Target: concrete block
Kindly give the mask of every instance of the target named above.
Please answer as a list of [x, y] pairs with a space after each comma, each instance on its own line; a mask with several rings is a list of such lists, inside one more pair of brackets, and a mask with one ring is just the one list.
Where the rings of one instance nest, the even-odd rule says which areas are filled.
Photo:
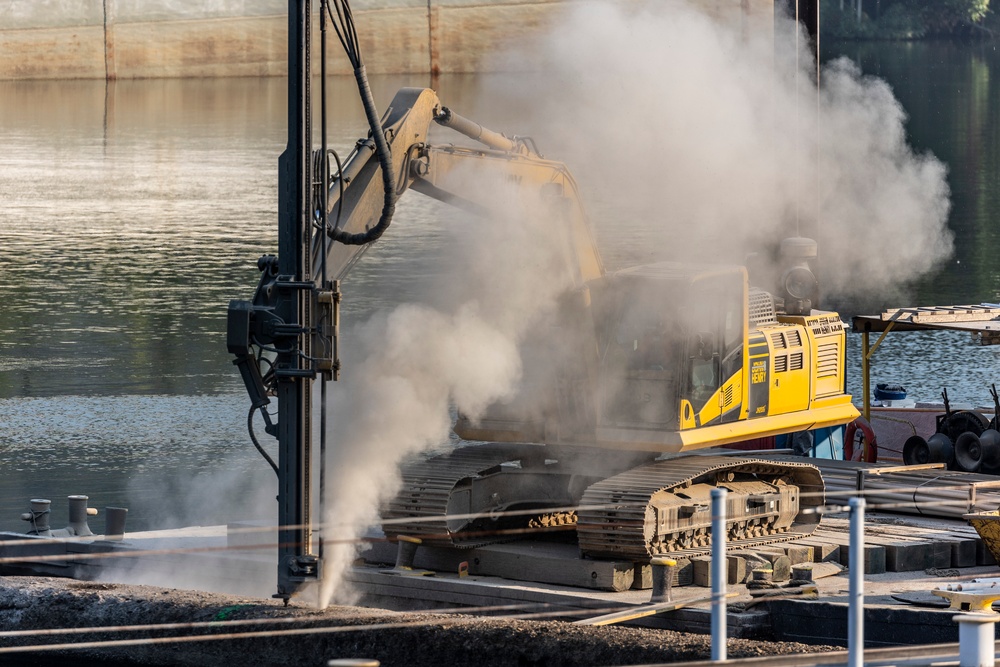
[[693, 577], [693, 582], [695, 586], [712, 587], [711, 576], [711, 570], [712, 558], [707, 556], [691, 558]]
[[[887, 571], [886, 560], [886, 549], [883, 545], [865, 544], [863, 553], [864, 557], [863, 565], [865, 574], [883, 574]], [[848, 569], [854, 565], [850, 563], [849, 550], [849, 545], [845, 542], [840, 549], [840, 562], [847, 565]]]
[[735, 555], [731, 555], [727, 557], [727, 584], [734, 585], [744, 583], [747, 577], [747, 566], [745, 558]]

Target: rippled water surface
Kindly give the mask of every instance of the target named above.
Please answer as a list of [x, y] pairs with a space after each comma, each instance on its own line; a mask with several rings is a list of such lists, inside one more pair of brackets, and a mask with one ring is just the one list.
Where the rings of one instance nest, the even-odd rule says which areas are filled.
[[[154, 496], [193, 476], [220, 470], [272, 475], [249, 445], [245, 428], [247, 398], [225, 348], [225, 312], [230, 298], [249, 298], [257, 281], [256, 257], [276, 250], [277, 160], [285, 142], [285, 83], [283, 79], [121, 82], [107, 87], [101, 82], [0, 83], [0, 124], [5, 138], [0, 158], [0, 255], [5, 275], [0, 288], [0, 471], [0, 528], [19, 529], [17, 518], [29, 497], [52, 497], [55, 521], [63, 511], [61, 497], [71, 493], [89, 493], [93, 506], [130, 506], [129, 528], [148, 527], [150, 517], [169, 514], [152, 506], [177, 501]], [[406, 274], [424, 270], [433, 256], [387, 241], [374, 250], [354, 275], [345, 308], [346, 318], [356, 318], [406, 298]], [[355, 94], [335, 84], [331, 144], [348, 148], [363, 131], [361, 115], [349, 106]], [[415, 198], [399, 207], [417, 232], [434, 220], [434, 204]], [[239, 517], [226, 498], [201, 513], [205, 521]], [[384, 98], [407, 81], [387, 80], [375, 83]], [[434, 244], [434, 229], [417, 237]]]
[[[92, 506], [130, 506], [129, 528], [160, 526], [172, 515], [203, 523], [244, 517], [239, 495], [269, 489], [274, 477], [246, 440], [247, 398], [224, 347], [225, 311], [229, 299], [250, 297], [257, 278], [256, 257], [276, 250], [277, 158], [285, 142], [285, 81], [243, 80], [121, 82], [111, 86], [87, 82], [0, 83], [0, 255], [4, 272], [0, 293], [0, 529], [23, 530], [17, 517], [32, 496], [54, 498], [54, 523], [64, 521], [61, 497], [71, 493], [89, 493]], [[909, 128], [920, 150], [931, 150], [948, 162], [955, 199], [952, 221], [961, 261], [921, 284], [918, 298], [926, 304], [1000, 299], [1000, 279], [988, 248], [996, 248], [997, 110], [977, 106], [975, 95], [993, 90], [1000, 75], [996, 54], [949, 45], [885, 46], [855, 54], [866, 70], [888, 77], [911, 115]], [[439, 271], [445, 239], [439, 206], [415, 195], [401, 200], [399, 217], [406, 220], [405, 233], [391, 234], [363, 259], [346, 286], [345, 324], [413, 297], [412, 279]], [[878, 354], [875, 381], [902, 382], [914, 396], [934, 398], [945, 385], [956, 401], [986, 403], [1000, 348], [974, 346], [957, 333], [892, 337]], [[365, 132], [347, 80], [332, 90], [331, 144], [347, 148]], [[612, 267], [646, 256], [641, 237], [610, 241], [604, 249]], [[471, 106], [477, 79], [443, 80], [442, 97], [459, 110]], [[922, 103], [914, 71], [934, 77], [950, 103], [932, 108]], [[219, 497], [190, 496], [191, 480], [221, 473], [231, 482]], [[376, 96], [384, 103], [397, 86], [421, 82], [387, 79], [375, 81]], [[858, 392], [859, 337], [851, 336], [852, 391]], [[488, 122], [517, 112], [494, 107]], [[981, 151], [968, 150], [970, 132]]]

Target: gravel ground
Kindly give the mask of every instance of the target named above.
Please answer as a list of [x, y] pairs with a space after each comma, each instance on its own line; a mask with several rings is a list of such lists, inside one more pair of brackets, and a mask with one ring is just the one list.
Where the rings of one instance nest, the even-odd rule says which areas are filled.
[[[379, 660], [383, 666], [408, 665], [482, 666], [487, 665], [613, 665], [663, 663], [710, 658], [710, 638], [704, 635], [622, 627], [584, 627], [558, 621], [539, 621], [424, 613], [404, 613], [356, 607], [332, 607], [322, 611], [294, 605], [286, 608], [278, 601], [142, 586], [95, 583], [33, 577], [1, 577], [0, 582], [0, 631], [98, 627], [146, 624], [215, 622], [212, 627], [134, 632], [102, 632], [66, 635], [0, 636], [0, 664], [62, 664], [141, 665], [268, 665], [323, 666], [330, 658], [367, 658]], [[730, 658], [834, 650], [830, 647], [731, 639], [728, 648]], [[298, 633], [264, 637], [201, 641], [179, 641], [170, 638], [251, 631]], [[77, 646], [71, 651], [5, 654], [6, 647], [66, 642]], [[137, 645], [89, 648], [84, 643], [130, 639]]]

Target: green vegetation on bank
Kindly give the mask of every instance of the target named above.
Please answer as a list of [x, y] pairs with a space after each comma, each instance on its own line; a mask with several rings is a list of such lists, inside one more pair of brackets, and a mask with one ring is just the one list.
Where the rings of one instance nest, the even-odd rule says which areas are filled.
[[951, 36], [1000, 36], [1000, 19], [990, 9], [990, 0], [824, 0], [821, 4], [820, 30], [824, 36], [842, 39], [870, 39], [903, 40]]

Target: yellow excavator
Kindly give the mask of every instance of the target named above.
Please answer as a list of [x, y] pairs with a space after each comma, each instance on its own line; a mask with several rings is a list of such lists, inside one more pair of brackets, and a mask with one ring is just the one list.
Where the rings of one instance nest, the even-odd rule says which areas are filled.
[[[709, 544], [708, 490], [719, 483], [729, 488], [730, 537], [738, 543], [778, 539], [812, 529], [813, 519], [800, 510], [821, 503], [822, 478], [812, 465], [725, 456], [661, 457], [764, 437], [848, 423], [858, 414], [845, 390], [845, 330], [838, 314], [812, 310], [817, 284], [807, 263], [816, 255], [813, 241], [792, 237], [781, 244], [788, 265], [781, 276], [779, 300], [750, 285], [745, 267], [666, 262], [606, 273], [582, 208], [576, 183], [564, 163], [543, 159], [530, 139], [503, 136], [444, 108], [431, 89], [402, 89], [393, 100], [383, 130], [391, 146], [397, 196], [410, 189], [473, 212], [489, 215], [482, 184], [504, 183], [542, 206], [547, 224], [560, 226], [567, 240], [564, 264], [571, 284], [551, 320], [541, 325], [522, 345], [525, 373], [517, 397], [492, 406], [474, 421], [460, 415], [454, 430], [464, 440], [486, 441], [403, 466], [404, 489], [385, 508], [388, 535], [416, 534], [432, 541], [466, 545], [489, 541], [527, 520], [509, 518], [510, 510], [538, 509], [534, 524], [576, 522], [582, 551], [591, 556], [648, 558], [655, 554], [702, 549]], [[382, 200], [374, 151], [362, 141], [340, 176], [348, 184], [341, 197], [335, 184], [329, 213], [341, 221], [331, 236], [362, 235], [376, 227]], [[340, 278], [365, 246], [333, 244], [326, 264]], [[474, 147], [429, 143], [426, 133], [433, 123], [455, 130], [480, 144]], [[547, 509], [579, 505], [601, 508], [551, 515]]]
[[[815, 311], [818, 285], [809, 265], [817, 246], [807, 238], [782, 241], [783, 264], [774, 294], [751, 286], [745, 267], [662, 263], [609, 273], [604, 270], [573, 179], [564, 164], [542, 158], [531, 139], [502, 136], [448, 110], [431, 89], [400, 89], [383, 116], [375, 108], [348, 0], [320, 2], [319, 104], [313, 102], [311, 2], [291, 0], [288, 15], [288, 142], [279, 160], [278, 253], [258, 259], [261, 276], [252, 301], [230, 301], [226, 342], [249, 394], [248, 434], [278, 477], [278, 597], [285, 599], [322, 576], [323, 541], [315, 539], [314, 497], [325, 503], [326, 383], [337, 378], [340, 283], [363, 252], [389, 228], [398, 197], [412, 189], [474, 213], [495, 215], [497, 191], [545, 213], [539, 229], [558, 237], [564, 275], [552, 281], [566, 287], [551, 316], [534, 325], [521, 345], [524, 374], [516, 395], [454, 425], [457, 435], [470, 441], [443, 454], [403, 464], [401, 491], [383, 507], [383, 529], [390, 538], [413, 534], [435, 544], [466, 546], [510, 537], [506, 530], [573, 528], [583, 556], [643, 561], [661, 553], [705, 553], [710, 541], [709, 493], [717, 486], [727, 488], [727, 534], [734, 546], [778, 540], [813, 530], [819, 514], [803, 511], [824, 501], [820, 469], [805, 462], [694, 451], [756, 438], [845, 424], [858, 415], [844, 389], [845, 332], [837, 314]], [[344, 162], [326, 145], [326, 41], [330, 22], [352, 66], [369, 130]], [[439, 124], [475, 141], [471, 148], [430, 141], [429, 129]], [[254, 418], [257, 413], [278, 442], [276, 463], [255, 438]], [[321, 149], [314, 150], [313, 115], [319, 106]], [[320, 461], [317, 485], [312, 461]], [[277, 411], [266, 409], [276, 397]]]
[[[499, 135], [445, 108], [431, 89], [404, 88], [395, 95], [377, 133], [358, 141], [351, 155], [332, 175], [322, 203], [331, 223], [315, 232], [331, 241], [311, 243], [313, 272], [323, 265], [328, 281], [342, 280], [367, 247], [387, 228], [386, 207], [410, 189], [477, 214], [489, 215], [488, 189], [468, 184], [505, 184], [543, 208], [546, 222], [565, 238], [566, 290], [550, 320], [536, 327], [522, 344], [524, 374], [517, 396], [491, 406], [474, 420], [459, 415], [454, 431], [468, 442], [447, 453], [406, 463], [402, 468], [403, 488], [382, 510], [388, 537], [419, 536], [429, 543], [466, 546], [490, 542], [528, 526], [574, 526], [584, 556], [645, 560], [663, 553], [703, 554], [710, 545], [709, 492], [716, 485], [728, 488], [728, 538], [736, 546], [791, 538], [812, 531], [819, 516], [802, 510], [822, 504], [823, 481], [818, 469], [805, 461], [689, 452], [764, 437], [844, 424], [858, 416], [845, 389], [845, 330], [838, 314], [813, 310], [818, 286], [808, 263], [816, 254], [815, 242], [797, 237], [781, 243], [785, 262], [775, 295], [751, 285], [745, 267], [667, 262], [606, 273], [584, 213], [574, 178], [563, 163], [542, 158], [531, 139]], [[281, 381], [264, 351], [276, 344], [266, 325], [271, 311], [246, 305], [237, 314], [239, 332], [230, 345], [258, 408]], [[475, 147], [429, 142], [428, 131], [436, 123], [475, 141]], [[256, 302], [267, 292], [267, 262]]]

